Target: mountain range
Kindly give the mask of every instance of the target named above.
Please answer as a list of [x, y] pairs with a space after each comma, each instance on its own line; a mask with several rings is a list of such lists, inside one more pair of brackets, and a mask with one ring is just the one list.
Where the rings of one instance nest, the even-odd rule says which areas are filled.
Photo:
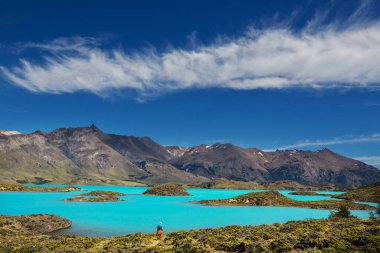
[[104, 184], [123, 184], [127, 185], [154, 184], [168, 182], [176, 182], [196, 185], [204, 183], [216, 178], [222, 178], [241, 181], [253, 181], [261, 183], [284, 180], [291, 180], [306, 185], [337, 185], [347, 187], [356, 187], [380, 181], [380, 170], [374, 167], [353, 159], [345, 157], [326, 149], [316, 151], [282, 150], [267, 152], [254, 148], [244, 148], [229, 144], [200, 145], [193, 147], [163, 146], [147, 137], [140, 137], [106, 134], [93, 125], [88, 127], [72, 128], [60, 128], [48, 133], [38, 131], [28, 134], [22, 134], [15, 131], [0, 135], [0, 182], [37, 183]]

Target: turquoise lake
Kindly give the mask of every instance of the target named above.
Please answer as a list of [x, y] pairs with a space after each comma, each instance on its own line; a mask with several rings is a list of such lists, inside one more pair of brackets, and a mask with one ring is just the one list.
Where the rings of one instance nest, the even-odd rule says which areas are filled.
[[[211, 227], [220, 227], [230, 225], [252, 225], [282, 223], [291, 220], [299, 220], [311, 218], [327, 218], [330, 210], [320, 210], [303, 208], [283, 207], [211, 207], [198, 205], [190, 202], [196, 200], [228, 198], [256, 190], [231, 190], [209, 189], [187, 189], [193, 196], [179, 197], [145, 196], [141, 194], [147, 187], [103, 186], [78, 186], [84, 189], [91, 190], [107, 190], [120, 192], [128, 195], [120, 198], [126, 200], [122, 202], [96, 203], [62, 202], [63, 199], [83, 193], [82, 191], [63, 193], [0, 192], [0, 214], [14, 215], [43, 213], [48, 214], [55, 214], [71, 220], [74, 224], [70, 229], [64, 230], [59, 233], [93, 236], [112, 236], [138, 232], [154, 233], [158, 222], [163, 221], [165, 232]], [[284, 196], [303, 201], [331, 199], [330, 197], [320, 196], [304, 196], [288, 195], [289, 191], [280, 191]], [[369, 218], [369, 211], [352, 211], [353, 214], [361, 218]], [[340, 193], [338, 192], [324, 192], [320, 193]]]

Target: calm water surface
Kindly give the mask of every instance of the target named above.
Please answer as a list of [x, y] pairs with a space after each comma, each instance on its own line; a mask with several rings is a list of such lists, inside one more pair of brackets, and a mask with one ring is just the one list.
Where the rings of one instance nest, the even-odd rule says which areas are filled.
[[[73, 221], [73, 226], [69, 229], [63, 231], [60, 233], [94, 236], [113, 236], [137, 232], [154, 233], [158, 222], [163, 221], [165, 232], [210, 227], [220, 227], [233, 224], [248, 225], [271, 224], [277, 222], [283, 223], [289, 220], [300, 220], [310, 218], [326, 218], [329, 214], [329, 210], [321, 210], [302, 208], [274, 207], [208, 207], [194, 204], [190, 201], [209, 199], [221, 199], [261, 190], [231, 190], [209, 189], [188, 189], [192, 196], [178, 197], [145, 196], [141, 193], [147, 189], [144, 187], [106, 186], [79, 186], [88, 190], [106, 190], [115, 191], [127, 194], [127, 196], [121, 197], [125, 202], [95, 203], [62, 202], [62, 200], [84, 192], [50, 193], [6, 192], [0, 193], [0, 214], [16, 215], [45, 213], [58, 215]], [[320, 200], [330, 199], [330, 197], [320, 196], [306, 196], [288, 195], [289, 191], [279, 191], [283, 194], [291, 198], [303, 201]], [[353, 211], [352, 213], [361, 218], [369, 218], [369, 211]], [[320, 192], [336, 194], [340, 192]]]

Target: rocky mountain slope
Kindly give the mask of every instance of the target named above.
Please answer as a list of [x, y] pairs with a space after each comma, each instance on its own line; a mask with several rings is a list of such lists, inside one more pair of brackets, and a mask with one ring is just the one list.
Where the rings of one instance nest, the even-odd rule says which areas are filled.
[[203, 145], [192, 147], [165, 147], [146, 137], [140, 137], [106, 134], [94, 126], [77, 128], [59, 128], [47, 134], [39, 131], [29, 134], [0, 135], [0, 181], [12, 183], [17, 182], [25, 183], [29, 182], [44, 183], [109, 184], [117, 184], [134, 185], [143, 183], [150, 184], [173, 182], [192, 184], [200, 184], [216, 178], [263, 183], [284, 180], [289, 180], [308, 185], [338, 185], [348, 187], [354, 187], [380, 181], [380, 170], [356, 160], [344, 157], [326, 149], [318, 151], [304, 151], [290, 150], [270, 152], [266, 152], [253, 148], [243, 148], [228, 144], [217, 144], [210, 146]]
[[[179, 182], [196, 184], [207, 181], [206, 179], [178, 169], [163, 161], [159, 155], [151, 151], [153, 149], [149, 144], [154, 142], [145, 138], [140, 138], [124, 136], [107, 135], [94, 126], [79, 128], [61, 128], [49, 133], [45, 133], [38, 131], [31, 134], [0, 137], [0, 180], [4, 182], [38, 183], [42, 182], [88, 184], [116, 184], [135, 185], [139, 183], [146, 183]], [[157, 149], [158, 145], [164, 152], [168, 153], [163, 147], [155, 143]]]
[[263, 165], [265, 163], [266, 159], [260, 155], [259, 151], [256, 152], [252, 149], [245, 149], [229, 144], [217, 144], [210, 146], [203, 145], [191, 148], [182, 154], [173, 158], [169, 162], [175, 166], [183, 170], [199, 175], [209, 177], [220, 177], [237, 180], [246, 180], [262, 182], [271, 180], [271, 176]]
[[266, 152], [252, 148], [245, 149], [229, 144], [216, 144], [211, 146], [200, 146], [184, 149], [173, 147], [168, 147], [168, 151], [172, 153], [173, 157], [169, 162], [175, 166], [185, 171], [198, 175], [209, 177], [221, 177], [234, 180], [264, 182], [269, 181], [290, 180], [307, 185], [336, 185], [354, 187], [368, 184], [374, 182], [380, 181], [380, 171], [374, 167], [359, 161], [345, 157], [326, 149], [315, 151], [283, 150], [278, 150], [274, 152]]

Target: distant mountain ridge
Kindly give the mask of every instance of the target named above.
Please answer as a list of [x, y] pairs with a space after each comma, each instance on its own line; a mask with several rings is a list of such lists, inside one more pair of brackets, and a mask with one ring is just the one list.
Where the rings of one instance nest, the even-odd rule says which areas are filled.
[[[330, 184], [355, 187], [368, 184], [374, 182], [380, 181], [380, 171], [374, 167], [359, 161], [345, 157], [326, 149], [315, 151], [285, 150], [278, 150], [274, 152], [265, 152], [261, 150], [253, 148], [242, 148], [229, 144], [217, 144], [210, 146], [203, 145], [190, 148], [168, 161], [178, 168], [199, 175], [210, 177], [220, 177], [235, 180], [263, 182], [270, 181], [290, 180], [307, 185], [323, 185]], [[175, 150], [174, 146], [169, 148], [171, 151]]]
[[59, 128], [47, 134], [39, 131], [29, 134], [0, 135], [0, 181], [13, 182], [36, 182], [102, 184], [134, 184], [145, 183], [150, 184], [170, 182], [175, 182], [191, 184], [200, 184], [209, 181], [214, 178], [224, 178], [232, 180], [253, 181], [261, 183], [284, 180], [289, 180], [308, 185], [322, 185], [331, 184], [352, 187], [364, 185], [380, 181], [380, 170], [358, 161], [337, 154], [327, 149], [316, 151], [306, 151], [290, 150], [267, 152], [254, 148], [243, 148], [230, 144], [201, 145], [193, 147], [162, 146], [148, 137], [140, 137], [106, 134], [93, 125], [89, 127], [69, 128]]

